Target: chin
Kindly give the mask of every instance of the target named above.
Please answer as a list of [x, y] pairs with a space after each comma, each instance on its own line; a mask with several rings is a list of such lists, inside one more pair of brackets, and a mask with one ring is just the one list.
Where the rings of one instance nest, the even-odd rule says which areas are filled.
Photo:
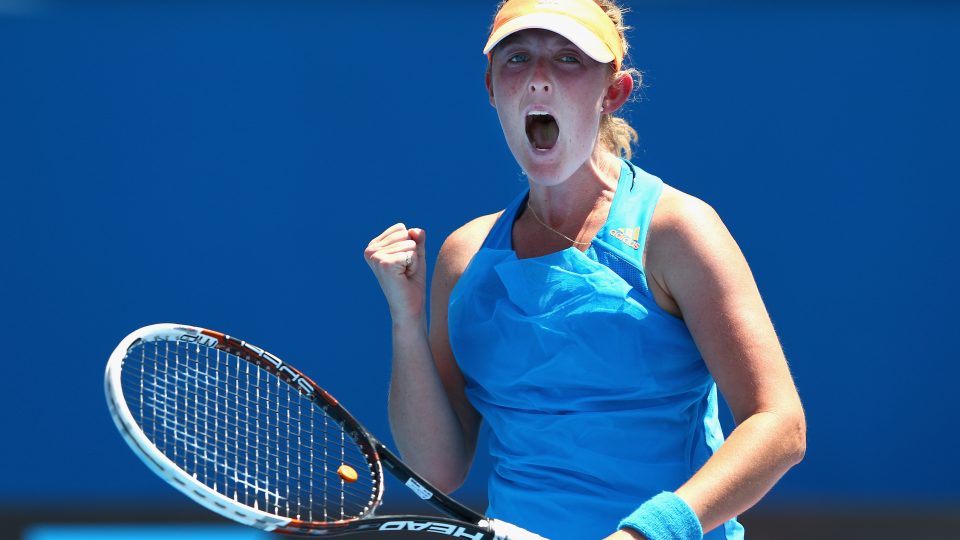
[[571, 177], [583, 164], [590, 155], [584, 157], [565, 155], [563, 145], [556, 146], [548, 151], [535, 150], [532, 146], [525, 145], [521, 156], [514, 155], [526, 174], [534, 183], [544, 186], [552, 186], [560, 184]]
[[552, 186], [560, 184], [572, 175], [558, 167], [541, 164], [535, 164], [525, 165], [521, 164], [525, 174], [533, 183], [543, 186]]

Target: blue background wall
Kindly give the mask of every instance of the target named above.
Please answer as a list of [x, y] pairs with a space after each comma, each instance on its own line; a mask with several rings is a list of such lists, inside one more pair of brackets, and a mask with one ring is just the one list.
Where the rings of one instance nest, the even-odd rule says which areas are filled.
[[[134, 458], [113, 428], [102, 396], [102, 369], [116, 342], [132, 329], [154, 322], [182, 322], [220, 329], [266, 347], [314, 376], [375, 432], [388, 439], [385, 405], [389, 366], [389, 316], [377, 285], [361, 257], [368, 239], [398, 220], [427, 230], [430, 261], [446, 235], [469, 218], [500, 209], [523, 185], [481, 84], [486, 61], [480, 52], [493, 9], [492, 2], [319, 2], [34, 2], [0, 1], [0, 325], [6, 369], [0, 385], [4, 432], [0, 453], [0, 502], [7, 508], [182, 500]], [[956, 349], [958, 159], [960, 10], [956, 4], [896, 2], [875, 3], [633, 2], [632, 63], [645, 72], [646, 86], [626, 112], [641, 136], [634, 163], [716, 206], [751, 263], [792, 365], [809, 417], [809, 450], [805, 461], [780, 481], [765, 505], [960, 504], [955, 405], [960, 364]], [[476, 501], [483, 498], [483, 459], [461, 496]]]

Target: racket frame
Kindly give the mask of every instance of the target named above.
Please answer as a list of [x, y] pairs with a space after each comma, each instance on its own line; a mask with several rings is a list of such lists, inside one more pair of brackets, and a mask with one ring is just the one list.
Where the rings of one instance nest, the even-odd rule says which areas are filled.
[[[267, 351], [253, 345], [219, 332], [182, 324], [162, 323], [144, 327], [129, 334], [117, 346], [108, 360], [105, 375], [105, 391], [110, 412], [121, 434], [130, 447], [153, 472], [193, 500], [212, 511], [237, 522], [266, 531], [296, 534], [332, 536], [376, 530], [386, 532], [425, 531], [474, 540], [494, 539], [494, 534], [486, 517], [461, 504], [433, 486], [411, 469], [384, 445], [375, 439], [334, 397], [301, 372]], [[132, 415], [122, 391], [121, 379], [123, 363], [130, 349], [141, 341], [163, 340], [184, 343], [196, 343], [234, 355], [275, 375], [306, 397], [340, 425], [348, 436], [352, 438], [366, 457], [377, 488], [368, 511], [360, 516], [342, 520], [321, 522], [300, 520], [276, 515], [237, 502], [207, 486], [181, 469], [151, 442]], [[405, 515], [375, 516], [374, 512], [381, 503], [383, 495], [383, 466], [419, 497], [450, 517]]]

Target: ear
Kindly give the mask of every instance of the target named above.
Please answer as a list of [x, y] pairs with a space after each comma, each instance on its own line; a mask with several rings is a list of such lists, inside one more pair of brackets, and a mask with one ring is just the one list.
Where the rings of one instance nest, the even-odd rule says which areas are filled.
[[488, 92], [490, 105], [496, 108], [492, 84], [492, 75], [489, 66], [485, 74], [485, 84]]
[[617, 111], [629, 98], [632, 92], [634, 85], [633, 77], [628, 73], [624, 72], [620, 72], [608, 88], [604, 96], [604, 102], [603, 110], [604, 114], [611, 114]]

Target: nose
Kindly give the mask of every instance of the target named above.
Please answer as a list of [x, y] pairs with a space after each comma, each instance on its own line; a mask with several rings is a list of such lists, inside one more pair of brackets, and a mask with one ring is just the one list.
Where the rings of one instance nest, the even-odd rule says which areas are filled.
[[534, 94], [540, 92], [549, 94], [551, 81], [547, 64], [546, 66], [547, 61], [541, 58], [536, 61], [530, 82], [530, 92]]

